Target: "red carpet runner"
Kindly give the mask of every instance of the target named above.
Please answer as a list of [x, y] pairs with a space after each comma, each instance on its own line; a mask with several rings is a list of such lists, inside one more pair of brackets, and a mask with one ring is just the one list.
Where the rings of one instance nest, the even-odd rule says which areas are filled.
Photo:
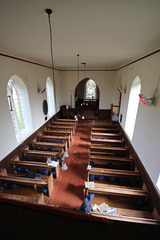
[[56, 206], [66, 207], [73, 208], [79, 208], [82, 203], [83, 199], [83, 192], [84, 184], [87, 179], [87, 171], [86, 169], [89, 162], [90, 143], [91, 125], [91, 121], [89, 120], [81, 120], [76, 130], [72, 144], [68, 152], [69, 156], [65, 161], [68, 167], [69, 168], [65, 171], [60, 170], [62, 171], [60, 173], [53, 192], [48, 204], [52, 204]]

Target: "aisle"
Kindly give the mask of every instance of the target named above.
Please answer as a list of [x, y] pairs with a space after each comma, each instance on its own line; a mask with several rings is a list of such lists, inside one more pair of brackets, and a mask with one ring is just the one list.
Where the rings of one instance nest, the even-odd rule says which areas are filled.
[[68, 167], [69, 168], [65, 171], [61, 171], [59, 175], [58, 179], [56, 183], [55, 188], [49, 201], [49, 204], [52, 204], [56, 206], [66, 207], [73, 208], [79, 208], [83, 200], [83, 193], [84, 183], [87, 179], [87, 173], [86, 169], [89, 161], [90, 143], [91, 125], [91, 121], [89, 120], [81, 120], [76, 130], [72, 144], [68, 152], [69, 156], [65, 161]]

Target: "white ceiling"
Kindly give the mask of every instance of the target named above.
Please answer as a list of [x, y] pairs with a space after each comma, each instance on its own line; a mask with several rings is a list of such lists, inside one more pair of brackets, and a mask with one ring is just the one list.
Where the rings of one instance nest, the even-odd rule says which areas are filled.
[[160, 0], [0, 0], [0, 47], [3, 52], [8, 53], [30, 60], [45, 64], [50, 65], [49, 36], [48, 17], [44, 10], [49, 7], [54, 11], [51, 16], [53, 32], [55, 66], [60, 67], [70, 67], [72, 68], [77, 66], [77, 54], [80, 54], [80, 62], [87, 62], [87, 68], [93, 67], [110, 68], [115, 68], [155, 49], [160, 44]]

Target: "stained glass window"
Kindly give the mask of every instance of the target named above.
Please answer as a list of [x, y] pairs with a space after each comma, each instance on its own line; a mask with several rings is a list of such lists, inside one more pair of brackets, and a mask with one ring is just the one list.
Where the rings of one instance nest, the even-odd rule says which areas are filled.
[[91, 79], [89, 79], [86, 83], [86, 99], [95, 99], [96, 97], [96, 83]]

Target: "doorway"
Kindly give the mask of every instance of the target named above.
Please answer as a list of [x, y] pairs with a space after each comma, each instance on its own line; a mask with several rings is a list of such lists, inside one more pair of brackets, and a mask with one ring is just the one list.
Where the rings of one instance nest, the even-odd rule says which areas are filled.
[[98, 115], [99, 107], [99, 103], [100, 93], [98, 85], [96, 84], [94, 80], [89, 78], [85, 78], [79, 82], [75, 90], [75, 106], [76, 114], [81, 115], [82, 115], [89, 118], [90, 117], [92, 118], [97, 116]]

